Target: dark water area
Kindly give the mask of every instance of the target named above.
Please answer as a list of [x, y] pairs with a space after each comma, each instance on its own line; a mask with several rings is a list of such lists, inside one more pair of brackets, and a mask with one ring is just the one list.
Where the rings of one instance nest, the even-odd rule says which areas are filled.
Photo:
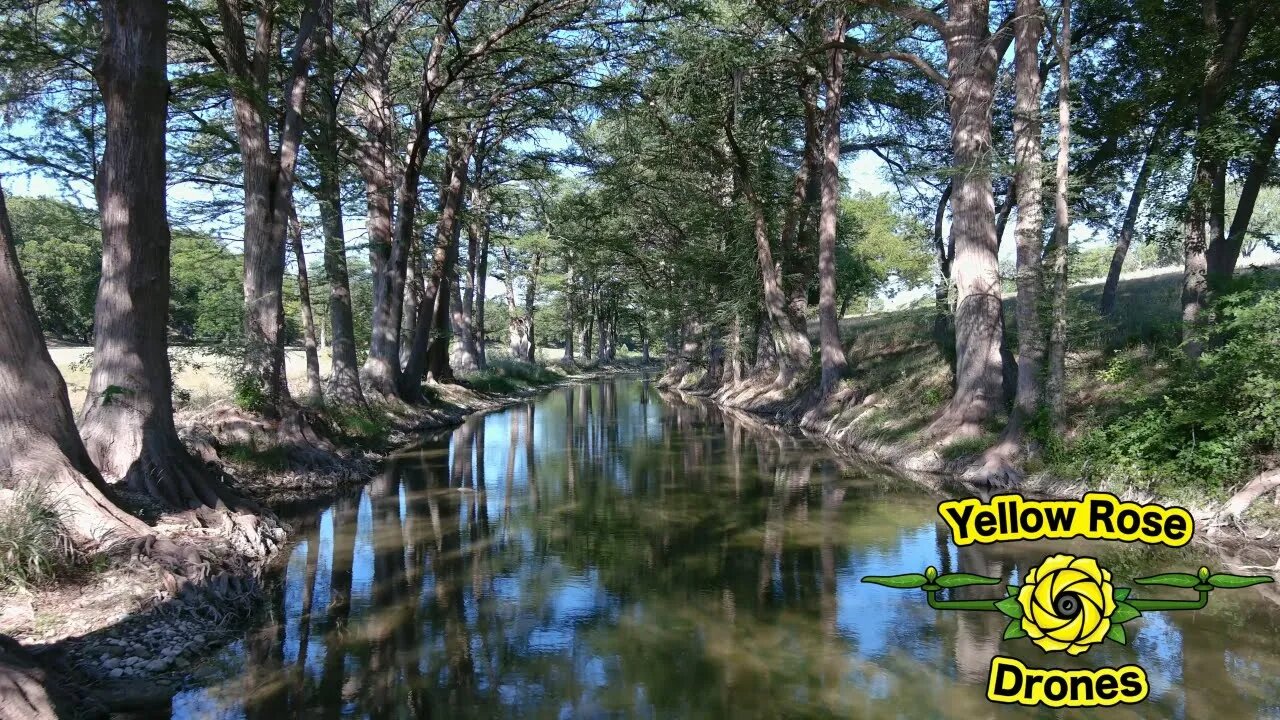
[[[1151, 612], [1127, 625], [1129, 645], [1105, 643], [1083, 656], [1047, 655], [1025, 639], [1001, 641], [1007, 619], [995, 613], [932, 611], [918, 591], [898, 591], [861, 583], [862, 575], [921, 572], [927, 565], [1018, 581], [1047, 554], [1062, 551], [1096, 555], [1122, 585], [1147, 573], [1191, 570], [1211, 560], [1187, 549], [1163, 550], [1119, 543], [1042, 542], [956, 548], [936, 512], [939, 497], [882, 468], [844, 459], [822, 444], [707, 404], [659, 393], [646, 379], [624, 378], [556, 390], [527, 403], [480, 417], [407, 451], [361, 491], [295, 520], [297, 541], [259, 624], [201, 668], [195, 685], [172, 700], [173, 718], [558, 718], [635, 717], [648, 718], [993, 718], [1016, 717], [1280, 718], [1280, 607], [1258, 588], [1222, 593], [1202, 612]], [[991, 658], [1013, 656], [1030, 666], [1076, 668], [1140, 664], [1148, 672], [1151, 698], [1138, 705], [1080, 711], [997, 706], [984, 697]], [[958, 598], [1002, 596], [1003, 587], [955, 590]]]

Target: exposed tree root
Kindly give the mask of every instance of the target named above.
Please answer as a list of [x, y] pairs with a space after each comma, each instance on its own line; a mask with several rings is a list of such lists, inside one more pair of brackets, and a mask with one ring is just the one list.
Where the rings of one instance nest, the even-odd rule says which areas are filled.
[[94, 705], [86, 705], [85, 699], [73, 696], [69, 690], [75, 685], [46, 668], [16, 641], [0, 634], [0, 718], [7, 720], [54, 720], [73, 717], [95, 717], [105, 714], [105, 709]]
[[1230, 524], [1239, 525], [1245, 512], [1256, 500], [1269, 492], [1280, 488], [1280, 468], [1274, 468], [1263, 472], [1256, 476], [1230, 498], [1227, 502], [1216, 514], [1213, 523], [1218, 526]]

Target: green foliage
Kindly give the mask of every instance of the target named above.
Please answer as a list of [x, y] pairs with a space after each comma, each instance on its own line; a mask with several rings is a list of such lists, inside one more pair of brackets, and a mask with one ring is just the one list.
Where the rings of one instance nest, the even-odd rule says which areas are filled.
[[[391, 415], [375, 409], [371, 411], [352, 406], [325, 405], [324, 415], [333, 425], [345, 440], [366, 446], [381, 446], [388, 442], [393, 430]], [[434, 389], [424, 386], [423, 391], [424, 399], [429, 403], [434, 403], [434, 397], [427, 397], [427, 391], [434, 393]]]
[[[1147, 486], [1192, 486], [1212, 492], [1221, 491], [1256, 470], [1256, 458], [1280, 447], [1280, 334], [1280, 290], [1263, 287], [1256, 281], [1216, 300], [1218, 342], [1207, 351], [1198, 364], [1178, 367], [1166, 392], [1093, 429], [1059, 455], [1058, 461], [1082, 474], [1122, 478]], [[1104, 370], [1112, 381], [1127, 376], [1133, 368], [1121, 365]]]
[[921, 286], [932, 279], [934, 261], [926, 228], [915, 219], [895, 212], [890, 195], [861, 192], [842, 199], [838, 226], [839, 242], [837, 249], [837, 286], [842, 306], [860, 299], [863, 306], [879, 292], [891, 297], [898, 291]]
[[72, 565], [76, 557], [76, 551], [58, 516], [57, 507], [49, 503], [47, 494], [38, 486], [25, 485], [0, 500], [0, 588], [12, 589], [24, 587], [51, 579]]
[[95, 303], [102, 259], [101, 237], [95, 213], [61, 201], [44, 198], [10, 198], [7, 204], [18, 247], [19, 261], [30, 288], [37, 315], [45, 332], [56, 337], [83, 342], [91, 338]]
[[170, 326], [178, 335], [191, 340], [225, 340], [238, 337], [242, 331], [243, 315], [243, 261], [209, 236], [180, 232], [175, 233], [172, 244], [170, 318]]

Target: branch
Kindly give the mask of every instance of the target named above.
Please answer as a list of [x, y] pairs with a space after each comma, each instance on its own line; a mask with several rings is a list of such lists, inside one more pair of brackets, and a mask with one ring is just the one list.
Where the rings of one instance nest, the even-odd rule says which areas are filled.
[[945, 32], [946, 20], [934, 12], [918, 6], [904, 4], [890, 0], [858, 0], [859, 4], [867, 5], [882, 9], [901, 18], [915, 23], [929, 26], [941, 33]]
[[920, 56], [909, 52], [893, 50], [885, 51], [872, 51], [854, 42], [847, 40], [839, 43], [829, 43], [823, 46], [824, 51], [835, 48], [846, 50], [853, 56], [861, 60], [876, 61], [893, 60], [910, 64], [921, 70], [929, 80], [943, 88], [948, 86], [947, 78], [938, 70]]

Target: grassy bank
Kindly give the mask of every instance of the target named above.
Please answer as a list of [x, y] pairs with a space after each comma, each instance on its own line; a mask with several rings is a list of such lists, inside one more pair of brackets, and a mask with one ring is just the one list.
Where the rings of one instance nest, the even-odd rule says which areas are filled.
[[[1027, 488], [1074, 493], [1084, 488], [1103, 488], [1133, 497], [1155, 497], [1192, 506], [1209, 515], [1251, 478], [1273, 466], [1280, 433], [1280, 278], [1280, 270], [1265, 267], [1249, 273], [1214, 304], [1216, 337], [1201, 364], [1188, 364], [1180, 347], [1180, 270], [1122, 280], [1115, 315], [1102, 319], [1097, 313], [1101, 283], [1087, 283], [1071, 288], [1067, 407], [1068, 424], [1063, 435], [1054, 435], [1042, 418], [1030, 430], [1041, 451], [1025, 465]], [[997, 438], [1006, 418], [994, 418], [983, 437], [944, 446], [930, 444], [923, 431], [951, 398], [951, 371], [942, 348], [933, 339], [934, 308], [921, 307], [846, 319], [840, 324], [853, 371], [836, 396], [816, 408], [806, 397], [755, 386], [719, 388], [717, 400], [801, 425], [880, 460], [910, 469], [961, 474]], [[1277, 513], [1272, 503], [1253, 503], [1248, 519], [1273, 522]], [[1013, 298], [1004, 299], [1011, 349], [1017, 348]]]

